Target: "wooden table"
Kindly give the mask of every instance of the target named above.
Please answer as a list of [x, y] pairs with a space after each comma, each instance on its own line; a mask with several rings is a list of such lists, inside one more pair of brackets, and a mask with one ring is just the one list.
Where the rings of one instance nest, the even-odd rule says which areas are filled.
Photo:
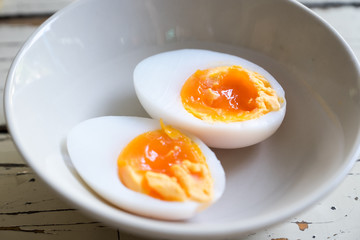
[[[84, 239], [90, 240], [107, 239], [135, 240], [144, 239], [120, 232], [84, 215], [65, 202], [44, 184], [39, 179], [26, 164], [16, 150], [6, 128], [3, 111], [1, 103], [0, 116], [0, 240], [12, 240], [23, 239], [27, 240]], [[243, 239], [245, 240], [272, 239], [270, 240], [325, 239], [355, 240], [360, 238], [360, 161], [358, 160], [352, 170], [340, 186], [326, 198], [316, 204], [309, 210], [289, 220], [278, 225], [258, 232]], [[40, 24], [56, 11], [68, 5], [74, 0], [0, 0], [0, 93], [2, 94], [7, 72], [14, 57], [25, 40]], [[302, 2], [331, 24], [346, 40], [360, 60], [360, 1], [307, 0]]]

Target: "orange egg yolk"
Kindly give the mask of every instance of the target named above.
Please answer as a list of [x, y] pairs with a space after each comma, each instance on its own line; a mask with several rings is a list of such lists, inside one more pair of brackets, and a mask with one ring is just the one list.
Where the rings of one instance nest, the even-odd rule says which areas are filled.
[[162, 200], [171, 201], [182, 201], [191, 200], [199, 202], [209, 202], [212, 198], [213, 181], [204, 156], [197, 144], [177, 130], [169, 126], [165, 126], [161, 121], [161, 129], [144, 133], [136, 137], [123, 149], [118, 158], [118, 169], [119, 177], [123, 184], [130, 189]]
[[257, 118], [269, 112], [279, 110], [282, 100], [271, 87], [269, 82], [261, 75], [255, 72], [245, 69], [240, 66], [223, 66], [202, 70], [197, 70], [194, 74], [189, 77], [183, 86], [180, 94], [183, 106], [189, 112], [198, 118], [210, 122], [220, 121], [223, 122], [230, 122], [243, 121]]

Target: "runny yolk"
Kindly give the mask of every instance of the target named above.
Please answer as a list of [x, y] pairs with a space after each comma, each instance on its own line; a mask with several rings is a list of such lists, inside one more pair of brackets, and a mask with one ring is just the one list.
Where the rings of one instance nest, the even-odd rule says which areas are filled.
[[162, 200], [173, 201], [179, 201], [192, 200], [200, 202], [206, 202], [211, 200], [212, 196], [212, 186], [213, 182], [204, 156], [197, 144], [177, 130], [163, 124], [162, 128], [158, 130], [146, 132], [136, 137], [123, 149], [118, 158], [118, 166], [119, 178], [125, 186], [135, 191], [143, 193]]
[[255, 72], [245, 69], [240, 66], [223, 66], [202, 70], [197, 70], [194, 74], [189, 77], [183, 86], [180, 94], [184, 108], [196, 117], [206, 121], [212, 122], [216, 121], [229, 122], [242, 121], [257, 118], [271, 111], [275, 111], [279, 110], [282, 99], [278, 97], [274, 89], [272, 89], [268, 81], [261, 75]]

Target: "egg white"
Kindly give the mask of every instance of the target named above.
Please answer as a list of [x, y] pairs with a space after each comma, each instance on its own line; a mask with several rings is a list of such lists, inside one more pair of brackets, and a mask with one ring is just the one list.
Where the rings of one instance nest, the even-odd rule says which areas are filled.
[[[152, 118], [157, 119], [161, 119], [173, 126], [187, 131], [198, 137], [210, 147], [225, 148], [237, 148], [252, 145], [264, 140], [273, 134], [279, 127], [284, 119], [286, 108], [285, 92], [275, 78], [265, 70], [257, 65], [242, 58], [222, 53], [205, 50], [191, 49], [184, 49], [162, 53], [146, 58], [137, 65], [134, 71], [134, 85], [137, 96], [143, 107]], [[232, 65], [239, 65], [245, 68], [256, 72], [264, 76], [278, 95], [284, 99], [280, 109], [264, 115], [259, 118], [245, 121], [228, 123], [218, 122], [209, 123], [195, 117], [184, 109], [181, 101], [180, 92], [183, 84], [197, 69], [205, 69], [220, 66], [230, 66]]]
[[[135, 137], [145, 132], [153, 130], [160, 129], [159, 121], [145, 118], [121, 116], [107, 116], [87, 120], [74, 127], [69, 133], [67, 139], [67, 149], [72, 162], [75, 168], [83, 180], [96, 192], [103, 198], [113, 204], [123, 209], [143, 216], [167, 220], [181, 220], [190, 218], [207, 206], [200, 203], [191, 201], [183, 202], [172, 202], [159, 200], [143, 194], [130, 190], [122, 184], [118, 176], [117, 165], [117, 158], [122, 149]], [[220, 162], [212, 151], [202, 142], [197, 138], [189, 136], [197, 143], [205, 156], [212, 176], [214, 180], [214, 195], [212, 203], [218, 200], [223, 193], [225, 186], [225, 174]]]

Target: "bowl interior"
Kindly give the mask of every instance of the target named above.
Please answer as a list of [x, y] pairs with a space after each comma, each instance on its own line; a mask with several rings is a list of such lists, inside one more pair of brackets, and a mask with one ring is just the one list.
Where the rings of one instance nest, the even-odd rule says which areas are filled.
[[[359, 67], [352, 53], [340, 37], [321, 20], [299, 4], [291, 1], [207, 0], [182, 1], [152, 0], [89, 0], [78, 2], [58, 13], [42, 26], [27, 42], [17, 57], [10, 71], [5, 91], [5, 110], [9, 129], [19, 150], [34, 169], [50, 186], [67, 199], [93, 216], [114, 226], [136, 232], [164, 237], [182, 237], [189, 236], [207, 239], [248, 233], [285, 219], [309, 206], [337, 185], [351, 167], [357, 152], [359, 122]], [[96, 116], [115, 115], [147, 116], [135, 95], [132, 80], [133, 69], [141, 59], [157, 53], [182, 48], [195, 48], [206, 49], [238, 55], [263, 67], [275, 77], [285, 90], [287, 102], [287, 113], [282, 126], [272, 137], [257, 145], [241, 149], [227, 150], [214, 149], [226, 172], [227, 184], [225, 193], [219, 202], [189, 221], [177, 222], [167, 222], [135, 216], [112, 206], [91, 191], [79, 177], [72, 166], [64, 143], [69, 130], [79, 122]]]

